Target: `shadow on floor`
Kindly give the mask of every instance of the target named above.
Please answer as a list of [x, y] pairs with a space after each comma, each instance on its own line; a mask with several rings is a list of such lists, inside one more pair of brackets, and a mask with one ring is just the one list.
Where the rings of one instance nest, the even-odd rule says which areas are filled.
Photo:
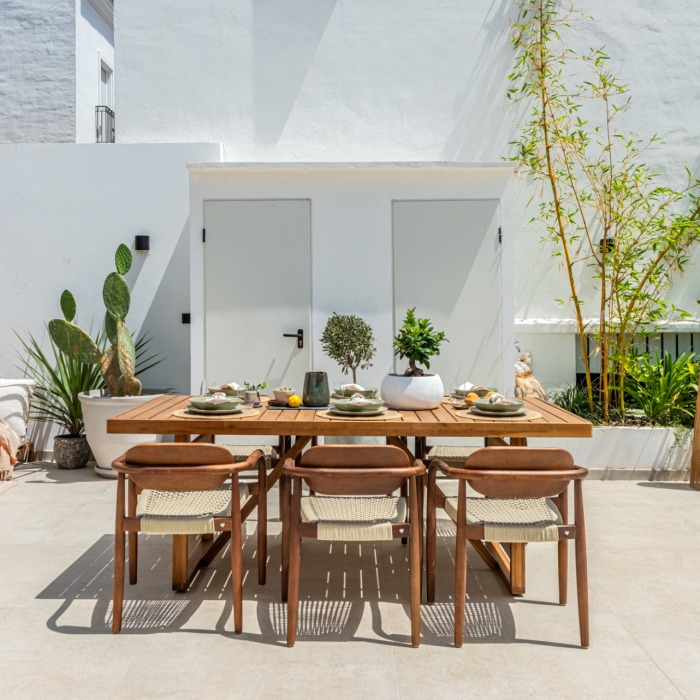
[[[287, 606], [280, 601], [279, 580], [280, 535], [269, 537], [268, 585], [258, 586], [255, 537], [252, 532], [244, 539], [244, 633], [238, 637], [232, 633], [232, 613], [228, 546], [206, 569], [200, 570], [185, 594], [170, 590], [171, 562], [170, 539], [162, 536], [140, 535], [138, 582], [134, 587], [126, 584], [122, 634], [149, 634], [167, 631], [205, 633], [275, 645], [285, 645]], [[364, 641], [377, 644], [410, 644], [410, 609], [408, 603], [408, 549], [397, 541], [384, 543], [336, 543], [308, 542], [303, 543], [298, 642], [325, 641]], [[49, 629], [62, 634], [111, 634], [113, 535], [103, 535], [38, 595], [39, 599], [64, 601], [47, 622]], [[518, 643], [511, 606], [513, 602], [500, 578], [469, 549], [468, 598], [465, 617], [465, 643]], [[450, 647], [453, 641], [454, 529], [451, 523], [439, 524], [436, 603], [421, 605], [421, 644]], [[245, 610], [255, 603], [256, 630]]]

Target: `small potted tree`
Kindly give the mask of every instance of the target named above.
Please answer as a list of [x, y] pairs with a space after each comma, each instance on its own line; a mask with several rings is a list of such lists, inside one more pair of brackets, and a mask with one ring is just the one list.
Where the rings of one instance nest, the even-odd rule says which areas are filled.
[[65, 319], [55, 319], [49, 322], [49, 334], [59, 349], [69, 357], [84, 364], [97, 365], [101, 370], [106, 390], [83, 392], [80, 396], [84, 416], [86, 437], [96, 461], [96, 471], [99, 475], [115, 478], [116, 474], [111, 468], [111, 463], [133, 444], [156, 441], [156, 435], [108, 435], [106, 423], [108, 419], [154, 397], [141, 395], [141, 382], [136, 376], [136, 352], [132, 336], [126, 325], [125, 319], [130, 307], [130, 291], [124, 276], [130, 269], [132, 262], [131, 251], [122, 243], [115, 253], [116, 271], [109, 274], [104, 282], [102, 295], [106, 308], [104, 332], [109, 342], [107, 350], [103, 351], [87, 333], [73, 322], [76, 312], [76, 302], [71, 292], [66, 290], [61, 294], [60, 305]]
[[352, 382], [357, 383], [357, 368], [366, 369], [372, 366], [372, 360], [375, 356], [376, 350], [372, 328], [364, 319], [355, 315], [343, 315], [334, 313], [328, 320], [321, 338], [322, 349], [326, 355], [337, 362], [340, 366], [343, 374], [352, 374]]
[[422, 410], [436, 408], [440, 403], [444, 395], [444, 388], [440, 375], [427, 373], [418, 364], [424, 365], [425, 369], [430, 369], [430, 358], [439, 354], [441, 343], [448, 342], [443, 331], [435, 331], [429, 319], [416, 318], [415, 307], [407, 310], [403, 325], [394, 339], [393, 346], [395, 355], [402, 359], [408, 359], [409, 366], [403, 374], [387, 374], [381, 385], [381, 395], [390, 408], [402, 410]]

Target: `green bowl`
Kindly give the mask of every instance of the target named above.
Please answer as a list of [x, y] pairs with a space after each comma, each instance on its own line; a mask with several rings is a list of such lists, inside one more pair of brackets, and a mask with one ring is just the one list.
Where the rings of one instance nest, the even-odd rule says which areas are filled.
[[489, 399], [481, 398], [479, 399], [473, 399], [473, 405], [477, 408], [486, 412], [503, 413], [518, 412], [524, 407], [524, 400], [512, 398], [508, 398], [509, 404], [499, 403], [490, 403]]
[[334, 399], [331, 403], [336, 410], [342, 411], [359, 413], [366, 412], [373, 412], [378, 410], [384, 406], [384, 402], [380, 399], [369, 399], [370, 403], [362, 405], [351, 404], [349, 399]]
[[378, 388], [370, 388], [360, 391], [356, 391], [344, 389], [343, 390], [337, 389], [334, 392], [336, 396], [349, 398], [353, 396], [354, 394], [359, 393], [366, 398], [373, 399], [377, 397], [378, 393]]
[[455, 395], [461, 396], [465, 396], [469, 393], [476, 393], [480, 397], [484, 397], [486, 393], [491, 391], [496, 392], [499, 390], [495, 387], [485, 387], [487, 388], [476, 390], [472, 389], [468, 391], [461, 389], [455, 389]]
[[231, 410], [237, 408], [242, 403], [242, 399], [238, 397], [230, 396], [226, 402], [218, 403], [212, 403], [207, 400], [211, 396], [201, 396], [199, 397], [193, 397], [189, 400], [191, 406], [200, 410], [209, 410], [213, 411], [220, 410]]

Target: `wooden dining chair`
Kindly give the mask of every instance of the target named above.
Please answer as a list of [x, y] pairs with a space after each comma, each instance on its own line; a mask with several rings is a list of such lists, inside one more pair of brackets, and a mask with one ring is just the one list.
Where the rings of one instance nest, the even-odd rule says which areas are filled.
[[[426, 467], [418, 460], [412, 465], [405, 451], [393, 446], [358, 445], [354, 446], [319, 446], [310, 448], [302, 457], [298, 466], [289, 458], [284, 465], [283, 496], [286, 502], [283, 538], [287, 538], [282, 569], [282, 595], [288, 599], [287, 646], [295, 646], [298, 619], [299, 585], [301, 558], [301, 539], [308, 538], [330, 541], [376, 541], [409, 538], [409, 573], [412, 647], [420, 644], [421, 524], [419, 493]], [[407, 482], [408, 498], [392, 495]], [[303, 496], [301, 484], [306, 484], [313, 495]]]
[[[466, 544], [469, 539], [492, 568], [504, 567], [502, 543], [522, 544], [527, 542], [558, 541], [558, 568], [559, 604], [566, 605], [567, 598], [568, 541], [574, 539], [575, 546], [578, 610], [581, 646], [586, 649], [589, 645], [587, 566], [582, 481], [587, 475], [587, 469], [575, 466], [571, 455], [565, 450], [554, 448], [502, 447], [486, 447], [468, 456], [462, 468], [451, 467], [437, 459], [429, 465], [426, 537], [427, 598], [429, 604], [435, 601], [437, 527], [436, 512], [441, 507], [456, 524], [454, 644], [458, 647], [462, 646], [467, 576]], [[437, 473], [459, 481], [457, 498], [446, 496], [436, 480]], [[568, 488], [572, 481], [574, 486], [574, 524], [568, 521]], [[467, 497], [467, 484], [483, 497]], [[506, 571], [510, 562], [505, 560]]]
[[[264, 455], [259, 451], [253, 452], [245, 461], [236, 463], [230, 451], [223, 446], [201, 443], [153, 443], [137, 445], [113, 462], [112, 467], [118, 473], [116, 507], [113, 613], [112, 632], [117, 633], [121, 631], [124, 589], [126, 535], [128, 534], [129, 562], [129, 580], [132, 585], [137, 582], [138, 552], [138, 533], [173, 535], [174, 550], [178, 540], [186, 545], [190, 535], [202, 535], [203, 542], [197, 551], [193, 567], [207, 563], [230, 534], [234, 628], [236, 633], [242, 632], [242, 524], [241, 509], [250, 497], [257, 495], [261, 503], [266, 501], [266, 490], [259, 488], [261, 478], [264, 485], [265, 473]], [[256, 467], [259, 477], [258, 484], [242, 484], [239, 479], [239, 472]], [[258, 541], [266, 541], [266, 524], [264, 520], [258, 523]]]

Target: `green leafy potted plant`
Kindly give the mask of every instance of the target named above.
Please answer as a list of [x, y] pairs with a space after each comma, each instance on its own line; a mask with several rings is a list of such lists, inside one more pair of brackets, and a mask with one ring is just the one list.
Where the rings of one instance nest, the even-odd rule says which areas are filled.
[[344, 375], [352, 372], [352, 382], [357, 384], [357, 368], [367, 369], [372, 366], [372, 360], [376, 353], [373, 331], [370, 325], [361, 317], [354, 315], [343, 315], [334, 313], [328, 320], [321, 338], [322, 348], [325, 354], [339, 364]]
[[407, 310], [403, 325], [394, 339], [393, 346], [395, 355], [402, 359], [407, 359], [409, 366], [403, 374], [388, 374], [384, 379], [381, 386], [381, 395], [390, 408], [406, 410], [417, 410], [430, 409], [438, 407], [444, 395], [444, 387], [439, 375], [426, 373], [417, 363], [423, 364], [426, 369], [430, 369], [430, 358], [440, 354], [440, 345], [447, 340], [443, 331], [435, 331], [429, 319], [416, 318], [415, 307]]
[[55, 343], [51, 340], [51, 353], [46, 353], [31, 334], [27, 341], [18, 336], [24, 352], [25, 371], [37, 384], [31, 400], [31, 417], [38, 422], [56, 424], [63, 432], [55, 437], [53, 454], [54, 460], [59, 468], [72, 469], [85, 467], [90, 456], [90, 448], [84, 434], [84, 424], [82, 408], [79, 398], [80, 393], [100, 388], [104, 385], [100, 370], [97, 365], [88, 365], [71, 356], [66, 355], [59, 350]]
[[76, 302], [71, 292], [66, 289], [61, 296], [60, 303], [64, 318], [49, 321], [49, 333], [53, 341], [64, 354], [78, 362], [99, 367], [107, 390], [84, 392], [80, 395], [85, 424], [85, 432], [97, 464], [96, 472], [103, 476], [116, 477], [110, 464], [132, 444], [157, 440], [155, 435], [112, 435], [107, 433], [106, 425], [108, 419], [141, 403], [152, 399], [153, 395], [141, 396], [141, 382], [136, 376], [136, 347], [125, 321], [130, 305], [130, 291], [124, 276], [130, 269], [132, 262], [131, 251], [122, 243], [115, 252], [116, 271], [108, 275], [103, 286], [103, 299], [106, 307], [105, 332], [109, 345], [104, 352], [87, 332], [73, 322], [76, 312]]

